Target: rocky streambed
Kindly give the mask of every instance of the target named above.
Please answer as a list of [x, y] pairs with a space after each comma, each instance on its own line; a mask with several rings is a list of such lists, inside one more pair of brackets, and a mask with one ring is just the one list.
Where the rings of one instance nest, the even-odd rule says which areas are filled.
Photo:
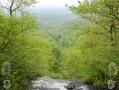
[[[49, 77], [45, 76], [46, 77], [39, 77], [31, 81], [31, 83], [28, 90], [110, 90], [107, 86], [101, 87], [102, 86], [96, 87], [89, 85], [84, 84], [84, 82], [80, 80], [65, 80], [57, 79], [53, 79]], [[119, 90], [119, 83], [116, 84], [114, 89], [110, 89], [113, 90]]]
[[88, 86], [84, 84], [83, 83], [82, 81], [78, 80], [65, 80], [53, 79], [49, 77], [39, 77], [36, 79], [31, 81], [31, 84], [29, 90], [90, 90]]

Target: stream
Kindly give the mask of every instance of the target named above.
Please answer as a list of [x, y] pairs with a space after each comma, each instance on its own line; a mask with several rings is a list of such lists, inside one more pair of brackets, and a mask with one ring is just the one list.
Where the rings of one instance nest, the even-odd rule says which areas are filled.
[[39, 77], [36, 79], [31, 81], [31, 86], [30, 84], [31, 88], [30, 86], [29, 90], [90, 90], [87, 85], [85, 85], [79, 80], [76, 81], [72, 80], [65, 80], [53, 79], [49, 77], [45, 77], [47, 76], [43, 77]]

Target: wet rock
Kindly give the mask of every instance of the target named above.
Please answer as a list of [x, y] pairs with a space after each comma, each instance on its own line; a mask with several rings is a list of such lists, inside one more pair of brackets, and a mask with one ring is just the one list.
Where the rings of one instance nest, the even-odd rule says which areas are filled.
[[71, 80], [67, 87], [65, 87], [69, 90], [74, 90], [74, 89], [82, 86], [83, 85], [82, 81], [78, 80]]
[[88, 86], [86, 85], [82, 85], [84, 86], [78, 87], [72, 90], [89, 90]]

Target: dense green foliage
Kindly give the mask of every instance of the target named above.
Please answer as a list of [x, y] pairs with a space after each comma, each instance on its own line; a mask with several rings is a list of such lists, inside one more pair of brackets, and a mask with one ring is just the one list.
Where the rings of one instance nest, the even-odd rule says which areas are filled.
[[12, 85], [10, 90], [26, 90], [27, 87], [29, 83], [29, 79], [30, 80], [34, 77], [48, 75], [50, 75], [50, 72], [52, 72], [52, 68], [51, 67], [53, 64], [53, 59], [55, 59], [54, 53], [53, 50], [54, 50], [56, 46], [41, 32], [39, 28], [36, 20], [35, 17], [31, 16], [30, 14], [26, 13], [25, 12], [23, 16], [6, 16], [1, 13], [0, 16], [0, 58], [0, 69], [2, 70], [3, 63], [7, 61], [8, 62], [10, 62], [12, 71], [11, 72], [10, 76], [2, 76], [0, 73], [0, 80], [1, 84], [0, 85], [0, 89], [2, 90], [3, 86], [3, 80], [10, 79], [11, 81], [11, 85]]
[[7, 79], [11, 79], [11, 86], [10, 90], [26, 90], [28, 87], [31, 79], [35, 77], [44, 76], [49, 76], [55, 78], [76, 79], [82, 79], [94, 85], [106, 85], [108, 80], [114, 80], [119, 81], [119, 73], [116, 72], [119, 71], [119, 57], [118, 53], [119, 47], [119, 31], [118, 33], [119, 27], [119, 8], [116, 6], [119, 6], [119, 0], [84, 0], [83, 2], [79, 2], [79, 6], [70, 6], [71, 11], [72, 11], [80, 16], [80, 18], [71, 22], [67, 22], [63, 25], [56, 25], [42, 26], [46, 29], [44, 33], [39, 26], [36, 18], [28, 13], [22, 13], [22, 15], [14, 15], [14, 13], [11, 15], [6, 15], [1, 10], [0, 17], [0, 68], [1, 70], [4, 62], [10, 62], [11, 66], [11, 70], [10, 76], [4, 76], [0, 72], [0, 90], [3, 90], [3, 80]]
[[119, 5], [119, 1], [117, 0], [85, 0], [81, 2], [79, 0], [79, 6], [71, 6], [70, 9], [75, 13], [80, 15], [80, 16], [88, 21], [88, 24], [82, 27], [80, 27], [80, 37], [78, 42], [76, 45], [77, 49], [79, 49], [81, 53], [80, 56], [79, 60], [80, 60], [78, 64], [77, 62], [77, 67], [79, 72], [79, 76], [86, 80], [90, 81], [91, 82], [96, 85], [105, 84], [108, 82], [106, 81], [110, 79], [114, 80], [118, 80], [119, 75], [116, 76], [112, 78], [109, 77], [108, 70], [108, 65], [112, 62], [116, 63], [118, 69], [119, 67], [119, 57], [118, 53], [119, 49], [119, 40], [118, 42], [119, 35], [119, 31], [118, 33], [119, 27]]

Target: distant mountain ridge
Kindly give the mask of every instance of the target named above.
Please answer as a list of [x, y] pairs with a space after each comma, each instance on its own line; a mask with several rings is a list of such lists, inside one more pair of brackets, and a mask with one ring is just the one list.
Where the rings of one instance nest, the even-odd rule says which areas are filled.
[[30, 12], [31, 13], [37, 17], [41, 27], [42, 27], [46, 29], [47, 28], [48, 29], [49, 28], [53, 28], [57, 26], [59, 27], [66, 24], [71, 21], [76, 19], [78, 17], [72, 13], [69, 9], [70, 8], [63, 6], [65, 7], [45, 7], [35, 6], [37, 7], [32, 7], [28, 9]]

